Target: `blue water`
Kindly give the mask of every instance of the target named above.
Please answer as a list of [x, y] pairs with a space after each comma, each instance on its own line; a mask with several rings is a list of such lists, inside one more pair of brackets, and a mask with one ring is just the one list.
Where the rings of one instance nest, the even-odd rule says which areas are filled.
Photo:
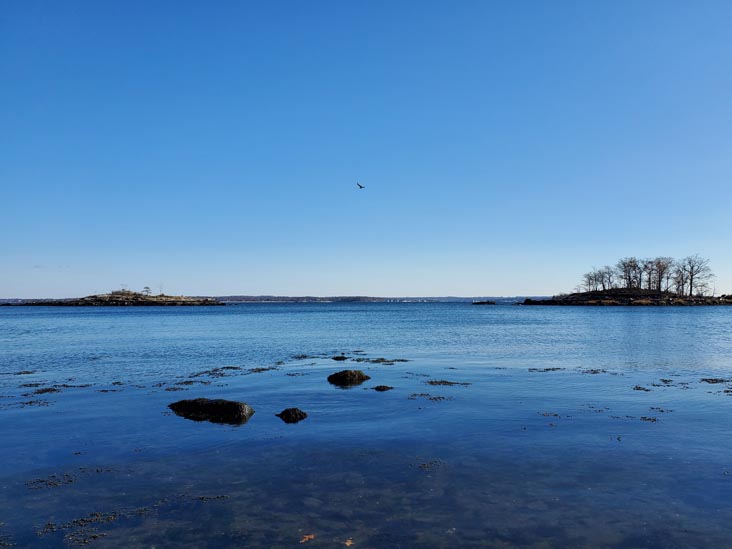
[[[720, 307], [672, 308], [558, 308], [411, 303], [319, 304], [253, 304], [208, 308], [73, 308], [1, 307], [0, 316], [0, 542], [24, 546], [170, 547], [339, 546], [350, 540], [354, 547], [718, 547], [728, 545], [732, 529], [732, 429], [732, 309]], [[245, 401], [257, 411], [247, 424], [235, 426], [190, 421], [172, 414], [166, 405], [181, 398], [226, 398]], [[357, 387], [342, 390], [327, 383], [327, 375], [345, 368], [363, 369], [372, 379]], [[293, 426], [273, 415], [289, 406], [303, 409], [310, 417]], [[408, 359], [391, 364], [355, 362], [355, 358]], [[446, 380], [470, 385], [432, 386], [429, 380]], [[377, 384], [395, 387], [386, 393], [371, 390]], [[343, 353], [352, 360], [337, 362], [330, 357]]]

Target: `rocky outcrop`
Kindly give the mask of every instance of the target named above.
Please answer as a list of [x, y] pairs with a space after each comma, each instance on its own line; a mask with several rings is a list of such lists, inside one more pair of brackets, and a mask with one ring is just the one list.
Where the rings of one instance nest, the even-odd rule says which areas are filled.
[[207, 421], [215, 423], [232, 424], [238, 425], [246, 423], [255, 412], [247, 403], [220, 399], [198, 398], [196, 399], [176, 401], [168, 406], [176, 415], [195, 421]]
[[216, 299], [181, 296], [157, 295], [148, 295], [131, 291], [121, 290], [107, 294], [93, 295], [77, 299], [44, 300], [13, 303], [11, 305], [42, 306], [214, 306], [225, 305]]
[[328, 382], [339, 387], [346, 387], [358, 385], [371, 378], [360, 370], [344, 370], [339, 372], [338, 372], [331, 375], [327, 378]]
[[281, 419], [286, 423], [290, 424], [297, 423], [307, 418], [309, 416], [305, 412], [297, 408], [288, 408], [278, 414], [274, 414]]

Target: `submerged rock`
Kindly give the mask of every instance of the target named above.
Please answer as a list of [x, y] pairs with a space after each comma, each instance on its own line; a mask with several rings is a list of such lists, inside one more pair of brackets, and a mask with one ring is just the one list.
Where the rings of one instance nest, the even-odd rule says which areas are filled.
[[393, 389], [393, 387], [391, 386], [383, 385], [379, 385], [373, 388], [375, 391], [382, 392], [388, 391]]
[[343, 387], [358, 385], [371, 378], [360, 370], [344, 370], [330, 375], [327, 379], [331, 384]]
[[209, 421], [214, 423], [237, 424], [245, 424], [254, 413], [254, 411], [247, 403], [221, 399], [217, 399], [197, 398], [199, 399], [183, 400], [172, 403], [168, 407], [177, 415], [195, 421]]
[[278, 414], [274, 414], [281, 419], [286, 423], [296, 423], [307, 418], [307, 413], [297, 408], [288, 408]]

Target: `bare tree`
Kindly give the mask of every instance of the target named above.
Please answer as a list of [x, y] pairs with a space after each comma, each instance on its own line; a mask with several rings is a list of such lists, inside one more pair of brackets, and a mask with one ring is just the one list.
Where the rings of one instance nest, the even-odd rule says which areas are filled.
[[637, 260], [633, 258], [636, 262], [631, 264], [632, 270], [632, 279], [633, 277], [632, 287], [637, 289], [641, 289], [643, 284], [643, 272], [642, 265], [641, 261]]
[[593, 268], [593, 270], [583, 275], [583, 286], [585, 289], [585, 291], [595, 291], [599, 290], [600, 286], [600, 278], [597, 270]]
[[688, 287], [688, 295], [693, 296], [695, 291], [700, 295], [707, 291], [710, 283], [713, 277], [713, 274], [709, 265], [709, 260], [698, 255], [698, 253], [681, 260], [681, 268], [685, 271]]
[[588, 291], [586, 292], [592, 291], [593, 281], [592, 273], [590, 272], [586, 272], [582, 277], [582, 283], [581, 285], [582, 291]]
[[674, 289], [674, 292], [679, 295], [685, 295], [688, 282], [688, 278], [684, 267], [681, 261], [674, 261], [672, 268], [672, 277]]
[[149, 286], [145, 286], [142, 291], [143, 295], [150, 296], [152, 292], [151, 288]]
[[[647, 258], [640, 261], [639, 268], [641, 275], [641, 282], [644, 276], [645, 278], [645, 285], [647, 290], [653, 290], [656, 277], [655, 260]], [[638, 287], [642, 287], [641, 283]]]
[[593, 268], [593, 270], [583, 275], [580, 288], [586, 291], [605, 291], [615, 287], [615, 281], [616, 273], [614, 268], [610, 266], [606, 266], [600, 269]]
[[603, 290], [607, 290], [611, 289], [615, 287], [615, 270], [610, 266], [606, 266], [598, 271], [598, 275], [600, 279], [600, 283]]
[[623, 287], [628, 289], [638, 287], [639, 282], [638, 271], [638, 260], [634, 257], [628, 257], [619, 260], [616, 265], [617, 274], [621, 281]]
[[655, 278], [656, 277], [655, 289], [659, 291], [668, 291], [670, 287], [672, 276], [672, 270], [674, 259], [670, 257], [658, 257], [654, 259]]

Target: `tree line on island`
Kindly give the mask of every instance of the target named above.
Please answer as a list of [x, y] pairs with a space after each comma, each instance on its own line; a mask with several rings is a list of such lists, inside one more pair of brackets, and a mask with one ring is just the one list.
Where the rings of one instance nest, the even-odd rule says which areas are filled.
[[723, 294], [716, 297], [716, 288], [712, 285], [715, 277], [710, 267], [708, 259], [696, 254], [680, 259], [664, 256], [660, 257], [639, 259], [635, 257], [622, 258], [613, 266], [606, 266], [600, 269], [594, 268], [583, 275], [581, 284], [571, 294], [559, 294], [547, 299], [528, 298], [521, 304], [528, 305], [618, 306], [679, 306], [702, 305], [732, 305], [732, 294]]
[[644, 258], [628, 257], [618, 260], [614, 266], [606, 266], [599, 269], [595, 268], [583, 275], [582, 282], [577, 291], [595, 292], [616, 289], [641, 290], [670, 293], [682, 296], [704, 296], [714, 292], [713, 285], [714, 275], [709, 265], [709, 259], [694, 254], [681, 259], [669, 257]]

